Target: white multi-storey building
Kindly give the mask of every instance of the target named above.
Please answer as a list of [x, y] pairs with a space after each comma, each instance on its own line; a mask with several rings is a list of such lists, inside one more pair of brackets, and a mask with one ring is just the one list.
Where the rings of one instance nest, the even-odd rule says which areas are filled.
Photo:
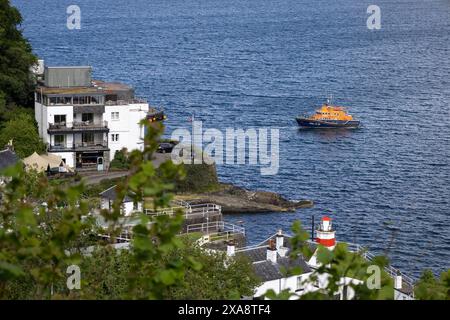
[[35, 116], [39, 129], [39, 134], [48, 146], [48, 152], [61, 156], [67, 165], [78, 170], [106, 170], [116, 151], [126, 148], [130, 151], [136, 149], [143, 150], [144, 129], [140, 124], [141, 120], [147, 118], [150, 110], [153, 110], [145, 100], [135, 98], [133, 88], [120, 83], [110, 83], [91, 79], [91, 67], [77, 67], [45, 67], [43, 77], [35, 93]]

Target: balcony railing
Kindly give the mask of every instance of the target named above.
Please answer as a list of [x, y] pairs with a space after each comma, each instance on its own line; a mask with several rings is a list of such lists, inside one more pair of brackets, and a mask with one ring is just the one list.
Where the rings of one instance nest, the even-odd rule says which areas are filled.
[[73, 145], [63, 144], [56, 144], [52, 145], [48, 145], [48, 151], [53, 152], [64, 151], [73, 150]]
[[52, 152], [65, 151], [90, 151], [103, 150], [108, 149], [108, 145], [107, 141], [99, 141], [97, 142], [78, 142], [74, 144], [58, 144], [48, 145], [48, 151]]
[[106, 121], [95, 122], [89, 121], [84, 121], [78, 122], [74, 121], [72, 126], [73, 126], [74, 129], [78, 129], [78, 128], [82, 129], [97, 128], [108, 128], [108, 122]]
[[107, 100], [105, 103], [105, 105], [120, 105], [137, 104], [146, 104], [147, 102], [147, 100], [143, 98], [142, 98], [134, 97], [136, 98], [125, 100]]
[[84, 150], [101, 150], [106, 149], [108, 148], [108, 144], [107, 141], [99, 141], [97, 142], [81, 142], [75, 143], [74, 147], [76, 151], [77, 150], [81, 151]]
[[75, 131], [99, 131], [97, 130], [104, 131], [108, 131], [108, 122], [106, 121], [95, 122], [89, 121], [82, 121], [80, 122], [66, 122], [54, 124], [50, 122], [48, 131], [51, 132], [59, 132], [66, 131], [64, 132]]

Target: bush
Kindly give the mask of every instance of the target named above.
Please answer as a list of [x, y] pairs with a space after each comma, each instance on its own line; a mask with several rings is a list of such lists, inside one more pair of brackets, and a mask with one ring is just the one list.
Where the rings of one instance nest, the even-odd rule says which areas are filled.
[[126, 148], [121, 149], [123, 150], [119, 150], [115, 152], [114, 159], [111, 161], [110, 166], [111, 169], [122, 169], [120, 170], [129, 169], [130, 167], [129, 155]]
[[186, 174], [185, 178], [177, 184], [177, 192], [203, 192], [211, 190], [217, 188], [219, 184], [218, 178], [215, 165], [204, 164], [200, 164], [184, 165], [185, 174]]
[[33, 152], [42, 153], [46, 151], [46, 147], [39, 135], [33, 117], [25, 113], [18, 113], [16, 116], [4, 124], [4, 126], [0, 131], [0, 150], [12, 139], [15, 151], [20, 158], [24, 158], [32, 154]]

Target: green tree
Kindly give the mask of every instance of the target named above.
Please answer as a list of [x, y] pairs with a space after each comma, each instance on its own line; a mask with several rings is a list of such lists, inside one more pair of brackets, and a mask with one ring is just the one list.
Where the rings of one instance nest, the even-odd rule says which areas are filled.
[[239, 299], [243, 296], [253, 296], [254, 289], [261, 283], [255, 274], [251, 263], [245, 256], [237, 256], [230, 259], [222, 252], [207, 252], [191, 241], [187, 241], [183, 250], [176, 250], [170, 253], [171, 256], [177, 256], [181, 259], [187, 259], [194, 258], [201, 267], [199, 271], [191, 268], [186, 270], [184, 279], [175, 285], [167, 288], [163, 296], [165, 299], [210, 300]]
[[0, 148], [2, 148], [12, 139], [15, 151], [19, 157], [24, 158], [30, 155], [34, 152], [41, 153], [46, 151], [46, 147], [39, 135], [33, 119], [32, 117], [24, 113], [19, 113], [16, 117], [5, 123], [3, 128], [0, 131]]
[[[171, 193], [175, 188], [174, 181], [183, 176], [182, 166], [175, 166], [171, 161], [161, 164], [156, 171], [150, 159], [157, 146], [156, 142], [162, 130], [160, 123], [148, 126], [144, 152], [135, 151], [130, 154], [132, 174], [118, 183], [116, 200], [112, 210], [102, 210], [101, 214], [110, 226], [101, 232], [111, 235], [105, 240], [98, 237], [99, 230], [89, 214], [89, 201], [82, 198], [84, 186], [80, 184], [63, 188], [49, 184], [45, 176], [26, 173], [20, 165], [8, 169], [3, 174], [10, 176], [12, 181], [0, 188], [0, 299], [77, 299], [82, 298], [119, 299], [154, 299], [192, 297], [212, 298], [233, 297], [251, 293], [251, 286], [256, 281], [250, 272], [251, 264], [241, 261], [229, 262], [225, 272], [223, 268], [226, 257], [222, 255], [204, 255], [202, 250], [178, 235], [184, 218], [180, 213], [174, 216], [159, 216], [153, 219], [141, 214], [139, 223], [132, 228], [133, 237], [128, 250], [115, 250], [110, 246], [124, 229], [121, 223], [121, 204], [124, 197], [129, 196], [138, 201], [152, 198], [154, 208], [167, 206], [172, 197]], [[68, 290], [66, 286], [66, 267], [72, 264], [78, 264], [83, 270], [81, 290]], [[213, 286], [203, 293], [196, 292], [201, 279], [204, 286]], [[97, 249], [89, 255], [85, 249], [90, 246]], [[242, 279], [238, 276], [242, 271], [249, 276]]]
[[442, 273], [440, 279], [436, 279], [436, 278], [432, 271], [427, 269], [428, 270], [424, 270], [417, 284], [416, 283], [415, 294], [417, 299], [426, 300], [450, 300], [450, 269]]
[[[233, 298], [238, 299], [244, 295], [252, 295], [253, 289], [259, 282], [255, 276], [250, 262], [243, 259], [228, 259], [225, 254], [217, 253], [208, 254], [193, 242], [182, 237], [183, 247], [168, 251], [158, 260], [147, 261], [145, 267], [138, 271], [139, 277], [145, 276], [145, 270], [159, 269], [169, 261], [175, 261], [192, 260], [192, 265], [184, 270], [184, 277], [164, 289], [161, 298], [166, 299], [228, 299]], [[91, 256], [84, 259], [81, 266], [83, 273], [83, 281], [80, 296], [87, 299], [120, 299], [129, 296], [128, 276], [133, 268], [133, 258], [130, 250], [115, 250], [110, 247], [99, 247]]]
[[115, 151], [114, 158], [111, 162], [110, 165], [111, 169], [129, 169], [130, 165], [130, 163], [127, 148], [123, 148], [123, 149]]
[[[32, 49], [28, 41], [23, 37], [22, 30], [19, 29], [22, 19], [20, 12], [10, 4], [10, 0], [0, 0], [0, 96], [4, 97], [3, 107], [14, 105], [19, 105], [33, 107], [33, 99], [34, 81], [31, 76], [29, 70], [36, 62], [36, 58], [32, 53]], [[2, 107], [1, 99], [0, 97], [0, 107]]]

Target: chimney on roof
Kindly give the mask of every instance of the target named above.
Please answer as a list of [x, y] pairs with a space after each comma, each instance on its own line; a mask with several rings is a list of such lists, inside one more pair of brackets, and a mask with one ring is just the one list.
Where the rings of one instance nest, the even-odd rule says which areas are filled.
[[231, 241], [228, 241], [227, 246], [227, 256], [234, 256], [235, 254], [235, 244], [233, 240], [229, 240]]
[[277, 251], [275, 243], [276, 242], [272, 239], [270, 239], [269, 242], [267, 249], [267, 260], [273, 262], [271, 263], [276, 263], [277, 261]]
[[396, 277], [395, 275], [394, 282], [394, 289], [402, 289], [402, 277], [401, 275], [397, 275]]
[[276, 236], [276, 249], [278, 250], [282, 247], [284, 246], [284, 237], [282, 233], [282, 231], [283, 230], [279, 229]]

